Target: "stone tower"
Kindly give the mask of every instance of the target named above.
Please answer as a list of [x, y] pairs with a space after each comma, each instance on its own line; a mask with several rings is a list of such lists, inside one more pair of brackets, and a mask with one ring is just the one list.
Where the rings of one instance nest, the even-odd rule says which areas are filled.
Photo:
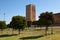
[[27, 21], [36, 21], [36, 9], [35, 5], [31, 4], [27, 5], [26, 6], [26, 17]]

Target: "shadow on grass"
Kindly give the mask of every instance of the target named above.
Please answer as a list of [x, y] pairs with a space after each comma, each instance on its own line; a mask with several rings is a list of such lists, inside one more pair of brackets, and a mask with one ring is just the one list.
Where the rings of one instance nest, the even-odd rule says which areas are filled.
[[38, 36], [34, 36], [24, 37], [20, 38], [20, 40], [26, 40], [35, 39], [40, 38], [45, 36], [46, 35], [42, 35]]
[[0, 35], [0, 39], [2, 37], [6, 37], [15, 36], [18, 34], [2, 34], [4, 35]]

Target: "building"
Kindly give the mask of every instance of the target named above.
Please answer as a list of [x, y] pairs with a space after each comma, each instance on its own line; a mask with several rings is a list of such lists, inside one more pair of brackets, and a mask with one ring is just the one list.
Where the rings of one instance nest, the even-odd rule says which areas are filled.
[[54, 13], [54, 25], [59, 26], [60, 26], [60, 13], [56, 13], [55, 15]]
[[26, 6], [26, 17], [27, 21], [36, 21], [36, 9], [35, 5], [31, 4], [27, 5]]

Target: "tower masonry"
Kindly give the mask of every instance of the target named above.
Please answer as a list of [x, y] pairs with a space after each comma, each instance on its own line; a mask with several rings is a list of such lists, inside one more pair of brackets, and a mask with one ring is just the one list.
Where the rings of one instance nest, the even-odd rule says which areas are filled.
[[26, 17], [27, 21], [36, 21], [36, 9], [35, 5], [31, 4], [27, 5], [26, 6]]

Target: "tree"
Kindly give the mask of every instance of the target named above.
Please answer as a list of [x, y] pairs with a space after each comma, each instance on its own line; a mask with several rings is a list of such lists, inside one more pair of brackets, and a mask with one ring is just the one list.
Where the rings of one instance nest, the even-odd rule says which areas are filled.
[[27, 21], [28, 28], [31, 27], [32, 23], [32, 21]]
[[2, 32], [3, 30], [3, 29], [7, 28], [5, 21], [0, 21], [0, 28]]
[[7, 28], [11, 28], [9, 23], [8, 25], [7, 23]]
[[38, 22], [39, 24], [38, 19], [37, 21], [33, 21], [32, 24], [33, 25], [37, 26], [38, 24], [39, 26]]
[[12, 22], [11, 20], [10, 25], [11, 25], [13, 29], [18, 29], [20, 35], [20, 30], [23, 30], [27, 25], [27, 19], [26, 21], [25, 17], [19, 16], [13, 16], [12, 18]]
[[[53, 14], [52, 16], [52, 25], [55, 24], [54, 23], [54, 19]], [[53, 34], [53, 25], [52, 27], [51, 25], [51, 34]], [[52, 14], [54, 13], [52, 12], [49, 13]]]
[[36, 21], [34, 21], [33, 20], [32, 25], [37, 25]]
[[52, 25], [54, 22], [54, 20], [52, 12], [46, 12], [41, 14], [40, 13], [39, 20], [40, 25], [45, 26], [46, 26], [46, 30], [45, 33], [47, 36], [48, 32], [48, 26]]

